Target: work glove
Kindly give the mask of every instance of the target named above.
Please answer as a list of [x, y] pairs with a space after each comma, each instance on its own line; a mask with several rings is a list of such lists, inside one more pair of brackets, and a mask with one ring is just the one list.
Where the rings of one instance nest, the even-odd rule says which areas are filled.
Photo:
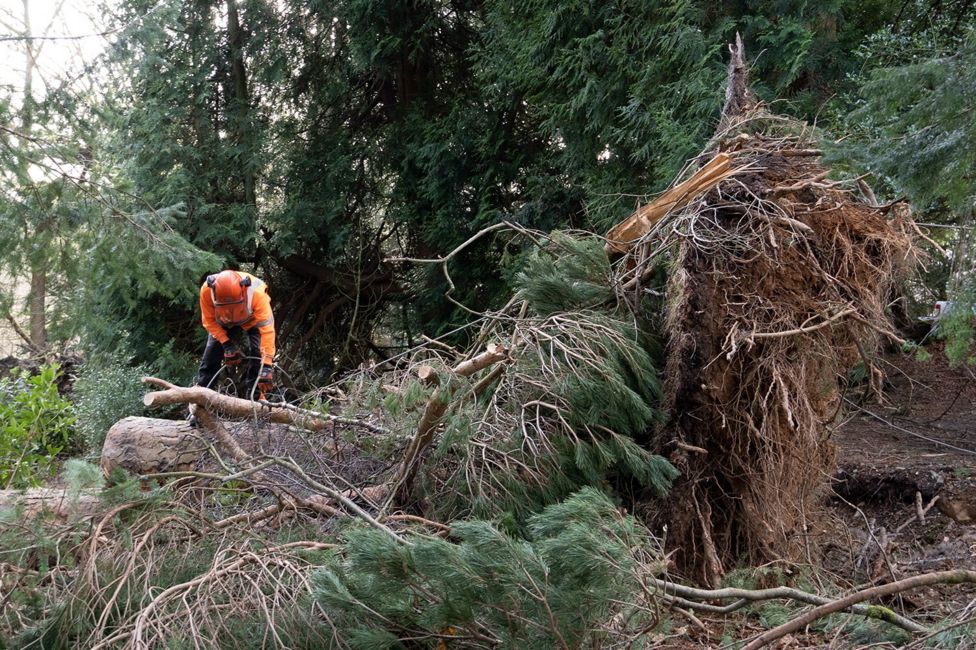
[[243, 355], [238, 347], [233, 342], [229, 341], [223, 344], [223, 349], [224, 353], [223, 358], [223, 364], [226, 366], [235, 366], [240, 365], [243, 359]]
[[272, 391], [274, 387], [273, 375], [273, 371], [272, 367], [268, 365], [263, 365], [259, 373], [257, 383], [258, 390], [264, 393]]

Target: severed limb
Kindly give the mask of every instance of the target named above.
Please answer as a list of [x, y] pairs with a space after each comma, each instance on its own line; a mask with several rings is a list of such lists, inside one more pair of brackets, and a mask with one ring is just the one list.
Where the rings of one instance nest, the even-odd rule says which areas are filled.
[[[393, 483], [396, 487], [396, 491], [402, 498], [409, 494], [421, 462], [423, 452], [432, 444], [437, 428], [440, 424], [449, 406], [450, 395], [457, 384], [458, 378], [470, 376], [488, 367], [509, 359], [509, 350], [501, 344], [490, 344], [484, 352], [460, 363], [453, 368], [445, 385], [436, 387], [426, 405], [415, 435], [408, 446]], [[426, 383], [433, 383], [437, 381], [436, 376], [427, 371], [421, 379]]]
[[[748, 644], [744, 646], [744, 650], [756, 650], [791, 633], [802, 629], [816, 620], [833, 613], [844, 611], [856, 604], [868, 600], [900, 593], [920, 587], [938, 584], [976, 583], [976, 571], [964, 570], [950, 570], [924, 574], [857, 591], [844, 597], [827, 602], [781, 625], [766, 631], [752, 639]], [[879, 615], [875, 618], [891, 621], [885, 616]], [[874, 609], [890, 612], [887, 608], [878, 607]]]

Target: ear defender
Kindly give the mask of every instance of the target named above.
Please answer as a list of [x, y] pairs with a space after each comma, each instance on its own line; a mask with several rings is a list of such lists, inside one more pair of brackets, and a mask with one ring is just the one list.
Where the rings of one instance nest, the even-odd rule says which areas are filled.
[[215, 275], [208, 275], [206, 279], [206, 283], [209, 288], [214, 289], [216, 284], [217, 279]]
[[240, 286], [245, 287], [250, 287], [251, 285], [251, 278], [248, 276], [244, 276], [240, 281]]

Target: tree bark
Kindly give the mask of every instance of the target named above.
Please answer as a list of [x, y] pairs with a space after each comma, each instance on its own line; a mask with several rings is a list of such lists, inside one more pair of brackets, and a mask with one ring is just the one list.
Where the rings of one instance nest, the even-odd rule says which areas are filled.
[[0, 490], [0, 510], [11, 508], [23, 508], [23, 517], [28, 520], [44, 512], [52, 513], [56, 518], [66, 518], [72, 515], [83, 516], [95, 512], [99, 503], [97, 494], [90, 491], [83, 491], [76, 495], [72, 495], [66, 488], [37, 488], [24, 491], [20, 490]]
[[319, 431], [333, 426], [333, 422], [336, 418], [325, 415], [318, 417], [310, 416], [308, 412], [275, 407], [267, 403], [261, 403], [245, 399], [225, 395], [201, 386], [185, 387], [175, 386], [157, 378], [143, 377], [143, 383], [163, 387], [164, 390], [147, 393], [142, 400], [146, 406], [162, 406], [178, 404], [196, 404], [216, 414], [244, 418], [258, 417], [263, 421], [279, 424], [295, 425], [313, 431]]
[[[30, 337], [34, 348], [41, 350], [46, 346], [46, 271], [41, 264], [32, 260], [31, 267], [29, 307], [29, 317]], [[36, 65], [36, 54], [32, 40], [24, 38], [24, 66], [23, 99], [20, 113], [21, 121], [21, 130], [25, 138], [29, 138], [32, 130], [34, 102], [33, 95], [33, 76]], [[29, 0], [23, 0], [23, 15], [24, 37], [30, 36], [31, 26]]]
[[[243, 53], [244, 37], [239, 18], [236, 0], [227, 0], [226, 4], [228, 17], [227, 24], [230, 54], [231, 100], [227, 109], [231, 112], [230, 120], [239, 143], [249, 154], [252, 137], [250, 107], [246, 68]], [[245, 204], [256, 206], [255, 175], [251, 159], [240, 160]]]
[[213, 443], [213, 437], [191, 426], [187, 422], [143, 417], [127, 417], [115, 423], [107, 432], [101, 455], [101, 467], [106, 478], [117, 467], [136, 475], [192, 470], [206, 455], [209, 445]]
[[33, 268], [31, 273], [29, 309], [30, 323], [30, 338], [33, 347], [42, 351], [46, 346], [47, 341], [46, 332], [46, 273], [43, 269]]

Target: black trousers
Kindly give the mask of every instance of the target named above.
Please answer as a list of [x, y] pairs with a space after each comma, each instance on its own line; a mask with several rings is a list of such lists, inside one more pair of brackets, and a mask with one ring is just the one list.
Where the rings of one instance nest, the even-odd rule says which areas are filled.
[[[244, 398], [250, 398], [262, 366], [261, 345], [261, 335], [259, 329], [255, 327], [246, 331], [238, 326], [227, 331], [230, 340], [239, 346], [246, 355], [246, 372], [245, 385], [237, 387], [238, 396]], [[213, 388], [211, 384], [222, 366], [223, 362], [224, 346], [212, 336], [208, 336], [198, 372], [197, 385]], [[247, 345], [241, 345], [241, 339], [245, 340]], [[255, 391], [255, 397], [260, 391]]]

